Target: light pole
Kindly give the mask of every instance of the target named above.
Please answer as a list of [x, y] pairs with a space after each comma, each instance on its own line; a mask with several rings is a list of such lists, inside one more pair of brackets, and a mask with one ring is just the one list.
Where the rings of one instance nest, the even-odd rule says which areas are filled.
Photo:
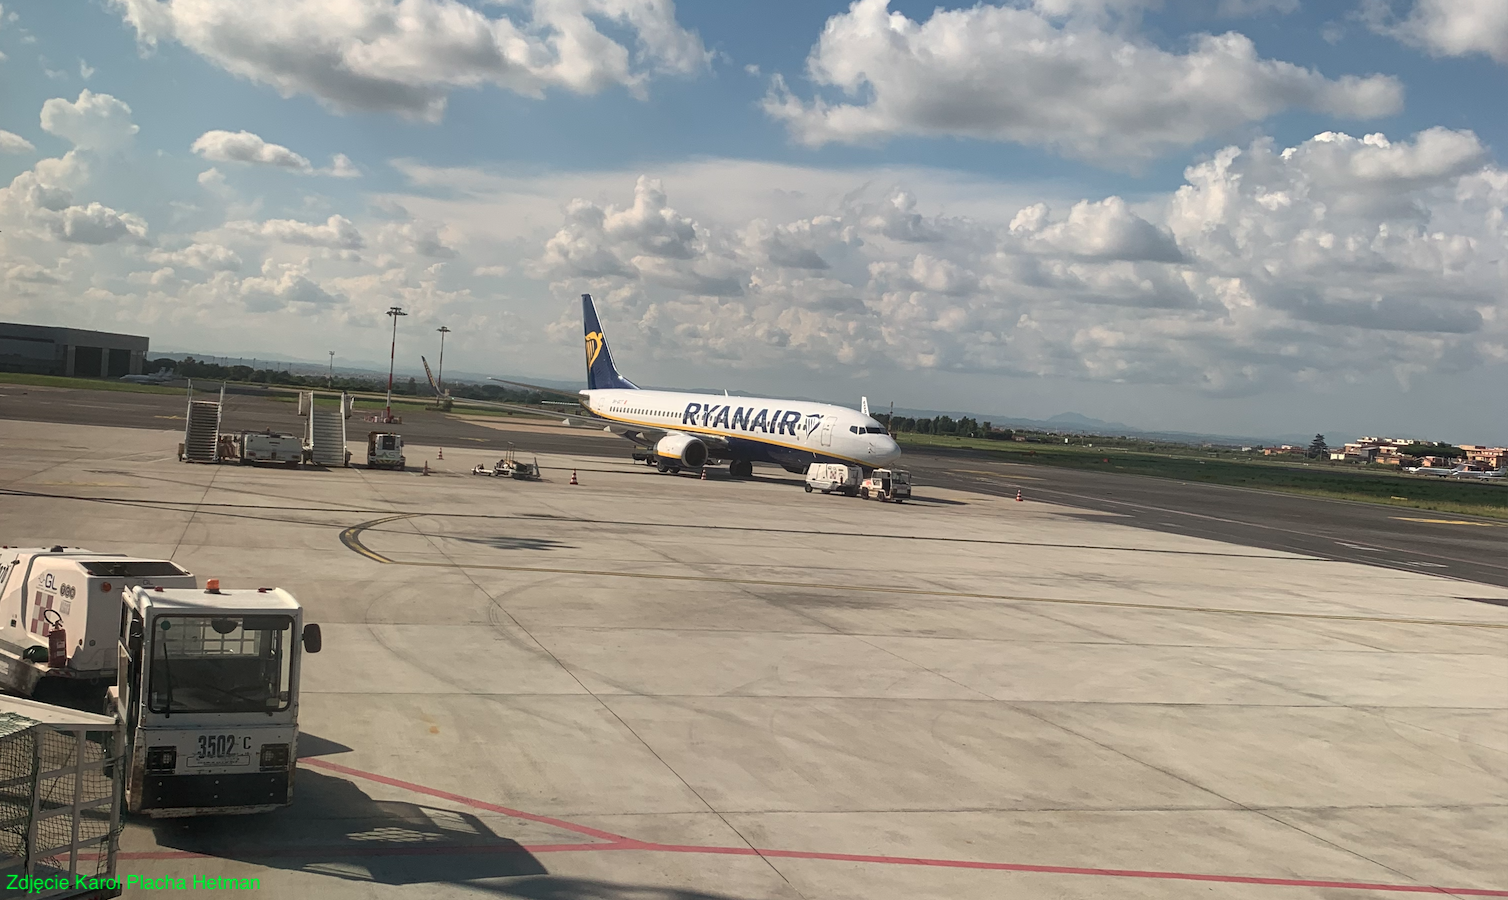
[[390, 366], [385, 413], [385, 421], [390, 424], [393, 420], [391, 409], [391, 401], [396, 344], [396, 330], [398, 317], [408, 315], [398, 306], [393, 306], [385, 313], [393, 320], [392, 345], [390, 351]]
[[443, 397], [443, 357], [445, 336], [451, 331], [447, 326], [442, 326], [437, 329], [441, 336], [439, 363], [439, 372], [437, 380], [437, 406], [441, 405], [441, 401]]
[[328, 378], [329, 386], [333, 388], [333, 358], [335, 354], [334, 350], [328, 351], [330, 359], [329, 377]]

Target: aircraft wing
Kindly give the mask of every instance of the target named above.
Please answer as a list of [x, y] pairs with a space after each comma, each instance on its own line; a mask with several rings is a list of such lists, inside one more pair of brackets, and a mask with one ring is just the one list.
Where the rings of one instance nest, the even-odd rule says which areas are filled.
[[[587, 428], [609, 432], [650, 447], [674, 429], [620, 423], [590, 415], [561, 415], [561, 411], [487, 401], [467, 400], [458, 402], [455, 411], [462, 411], [466, 405], [546, 418], [557, 419], [566, 427]], [[719, 435], [699, 434], [695, 436], [713, 450], [726, 450], [727, 440]]]
[[489, 376], [489, 380], [530, 390], [541, 393], [567, 397], [578, 401], [580, 396], [579, 392], [547, 387], [511, 380], [498, 378]]

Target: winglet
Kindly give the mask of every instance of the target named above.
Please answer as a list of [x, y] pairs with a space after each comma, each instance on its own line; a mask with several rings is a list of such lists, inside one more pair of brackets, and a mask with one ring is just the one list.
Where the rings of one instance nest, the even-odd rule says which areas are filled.
[[601, 326], [590, 294], [581, 294], [587, 369], [587, 386], [588, 390], [609, 389], [637, 389], [637, 385], [619, 375], [613, 363], [611, 353]]

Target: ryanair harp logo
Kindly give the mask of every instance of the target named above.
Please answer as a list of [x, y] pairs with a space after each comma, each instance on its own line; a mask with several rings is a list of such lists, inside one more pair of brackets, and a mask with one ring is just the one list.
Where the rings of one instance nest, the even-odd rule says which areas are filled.
[[589, 369], [595, 364], [601, 352], [603, 345], [603, 337], [602, 332], [598, 331], [589, 333], [585, 335], [585, 340], [587, 360], [587, 365]]

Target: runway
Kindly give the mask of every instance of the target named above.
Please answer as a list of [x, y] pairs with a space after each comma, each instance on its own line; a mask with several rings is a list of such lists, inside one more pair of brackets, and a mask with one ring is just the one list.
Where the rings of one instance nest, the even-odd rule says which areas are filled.
[[[924, 498], [927, 485], [1012, 497], [1020, 490], [1032, 500], [1114, 515], [1112, 521], [1127, 526], [1191, 535], [1236, 544], [1438, 575], [1463, 581], [1459, 596], [1474, 597], [1469, 582], [1508, 587], [1508, 521], [1146, 477], [997, 462], [984, 453], [946, 453], [907, 453], [902, 463], [913, 472]], [[410, 444], [502, 451], [511, 443], [522, 452], [583, 455], [622, 460], [632, 450], [628, 442], [588, 430], [551, 427], [549, 420], [490, 418], [471, 421], [433, 412], [410, 413], [399, 429]], [[181, 428], [185, 402], [182, 396], [40, 388], [0, 383], [0, 419], [161, 429]], [[226, 431], [272, 429], [301, 433], [305, 424], [294, 403], [248, 394], [230, 394], [224, 411]], [[353, 439], [376, 427], [352, 418], [347, 429]], [[759, 468], [760, 477], [791, 479], [784, 471]], [[1508, 487], [1500, 492], [1508, 503]]]

